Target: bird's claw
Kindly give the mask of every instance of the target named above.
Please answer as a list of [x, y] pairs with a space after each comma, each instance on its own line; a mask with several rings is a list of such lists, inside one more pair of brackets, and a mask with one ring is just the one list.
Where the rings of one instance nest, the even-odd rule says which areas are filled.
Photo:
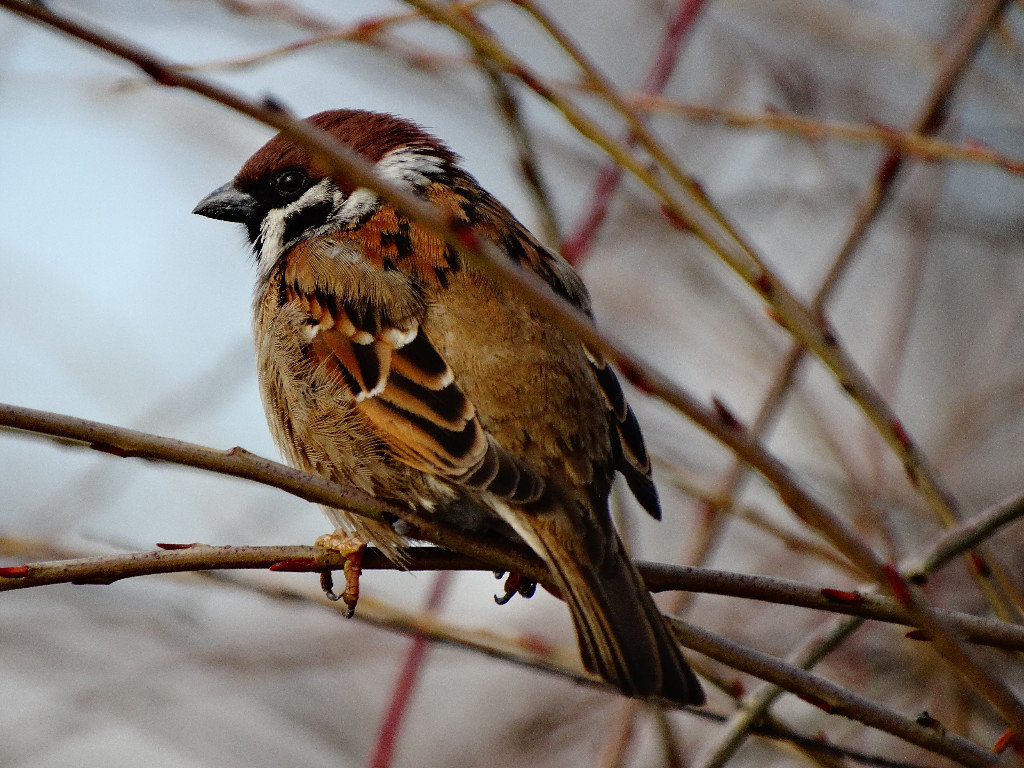
[[[536, 589], [536, 582], [531, 580], [526, 579], [519, 575], [513, 573], [508, 575], [503, 586], [504, 594], [500, 596], [494, 595], [495, 603], [499, 605], [505, 605], [517, 594], [525, 598], [532, 597]], [[496, 573], [496, 578], [501, 578], [505, 572]]]
[[325, 571], [320, 574], [321, 587], [328, 600], [335, 601], [343, 601], [346, 606], [345, 616], [350, 619], [354, 614], [360, 591], [360, 577], [362, 570], [363, 554], [367, 543], [359, 537], [335, 532], [319, 537], [314, 544], [336, 552], [344, 558], [343, 572], [346, 582], [345, 588], [339, 596], [333, 590], [333, 576], [331, 571]]

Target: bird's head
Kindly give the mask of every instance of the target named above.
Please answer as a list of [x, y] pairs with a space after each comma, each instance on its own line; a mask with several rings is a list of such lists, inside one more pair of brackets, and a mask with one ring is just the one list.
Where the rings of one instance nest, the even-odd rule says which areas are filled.
[[[268, 269], [296, 243], [328, 232], [354, 228], [382, 203], [374, 192], [328, 174], [308, 152], [279, 133], [247, 160], [233, 180], [210, 193], [195, 207], [193, 214], [244, 224], [262, 272]], [[446, 145], [412, 122], [389, 114], [347, 109], [320, 112], [307, 120], [372, 162], [380, 175], [411, 192], [419, 192], [433, 181], [451, 173], [459, 158]]]

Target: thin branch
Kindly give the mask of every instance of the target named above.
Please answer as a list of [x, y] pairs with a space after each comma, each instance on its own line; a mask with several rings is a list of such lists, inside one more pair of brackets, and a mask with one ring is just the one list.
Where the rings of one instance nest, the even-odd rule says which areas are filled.
[[[697, 768], [722, 768], [746, 740], [753, 726], [767, 715], [772, 705], [784, 691], [781, 687], [766, 682], [740, 701], [740, 709], [717, 735], [716, 744], [699, 764]], [[858, 628], [863, 624], [863, 619], [854, 618], [839, 620], [824, 639], [815, 636], [808, 639], [802, 647], [791, 653], [788, 660], [800, 668], [807, 670], [812, 668], [835, 649]]]
[[984, 511], [955, 527], [948, 530], [934, 545], [930, 553], [908, 565], [903, 569], [909, 579], [915, 580], [930, 573], [956, 557], [977, 547], [1007, 525], [1024, 517], [1024, 495], [1018, 495], [988, 510]]
[[847, 717], [968, 766], [989, 766], [1005, 764], [1002, 758], [957, 735], [926, 727], [884, 706], [845, 689], [821, 677], [764, 653], [746, 647], [726, 638], [678, 619], [671, 620], [677, 639], [686, 647], [695, 650], [729, 666], [780, 686], [827, 713]]
[[[738, 128], [752, 128], [797, 135], [815, 144], [827, 138], [854, 143], [879, 143], [892, 153], [922, 161], [961, 161], [993, 166], [1014, 175], [1024, 175], [1024, 161], [1001, 153], [990, 147], [975, 141], [958, 143], [890, 125], [867, 125], [815, 119], [776, 110], [756, 113], [731, 108], [684, 102], [658, 95], [636, 94], [627, 96], [631, 105], [639, 111], [675, 115], [694, 121]], [[592, 87], [584, 82], [576, 86], [592, 92]]]
[[[414, 638], [395, 681], [390, 700], [377, 730], [377, 737], [368, 764], [372, 768], [388, 768], [392, 763], [404, 720], [409, 710], [409, 706], [421, 675], [430, 647], [429, 639], [419, 634]], [[451, 581], [451, 570], [437, 572], [424, 608], [424, 615], [430, 617], [436, 614], [448, 592]]]
[[[327, 44], [344, 42], [371, 43], [393, 27], [406, 23], [424, 20], [423, 14], [415, 10], [400, 13], [386, 14], [363, 19], [353, 24], [331, 27], [314, 36], [272, 48], [253, 54], [171, 67], [179, 72], [218, 71], [245, 68], [267, 63], [303, 50]], [[455, 7], [466, 10], [473, 10], [494, 0], [463, 0], [452, 3]], [[324, 19], [315, 27], [319, 30], [329, 26]]]
[[380, 501], [364, 492], [256, 455], [240, 447], [223, 450], [75, 417], [0, 403], [0, 426], [41, 435], [122, 458], [140, 458], [168, 462], [259, 482], [285, 491], [305, 500], [347, 510], [380, 521], [384, 512], [401, 517], [408, 512], [399, 506]]
[[[316, 572], [341, 570], [344, 564], [344, 557], [334, 550], [307, 545], [215, 546], [199, 543], [161, 543], [156, 550], [39, 562], [0, 569], [0, 591], [68, 583], [77, 584], [109, 585], [123, 579], [149, 575], [218, 570], [267, 569], [284, 564], [279, 570], [291, 572]], [[495, 565], [438, 547], [410, 547], [408, 560], [400, 564], [394, 562], [378, 549], [370, 547], [364, 551], [363, 570], [434, 571], [493, 571]], [[17, 540], [0, 537], [0, 553], [7, 554], [20, 551]]]
[[[549, 19], [546, 28], [574, 58], [603, 97], [627, 119], [640, 144], [686, 194], [682, 199], [675, 196], [636, 154], [589, 119], [575, 103], [546, 84], [475, 19], [454, 11], [436, 0], [404, 0], [463, 37], [478, 55], [489, 57], [558, 109], [571, 125], [644, 183], [658, 198], [670, 216], [687, 227], [771, 305], [781, 325], [825, 364], [851, 397], [856, 402], [904, 466], [911, 483], [941, 518], [951, 516], [951, 498], [909, 433], [839, 341], [820, 309], [800, 302], [706, 196], [702, 188], [680, 168], [617, 91]], [[936, 123], [951, 89], [991, 22], [998, 17], [1008, 0], [983, 0], [972, 8], [943, 60], [940, 75], [926, 101], [922, 132]]]
[[287, 23], [294, 26], [312, 31], [322, 31], [333, 27], [332, 21], [328, 18], [312, 14], [309, 10], [299, 8], [296, 4], [282, 0], [265, 0], [261, 2], [254, 0], [214, 0], [230, 11], [243, 16], [266, 18]]
[[560, 232], [552, 203], [530, 132], [523, 118], [518, 96], [513, 90], [507, 74], [495, 67], [491, 59], [479, 58], [479, 64], [489, 82], [496, 107], [512, 135], [520, 172], [533, 198], [540, 221], [540, 231], [543, 242], [557, 251], [561, 243]]
[[[111, 584], [122, 579], [147, 575], [206, 570], [263, 569], [286, 563], [284, 570], [316, 572], [342, 569], [345, 560], [336, 552], [313, 546], [214, 546], [198, 544], [164, 545], [167, 549], [49, 562], [39, 562], [0, 569], [0, 592], [64, 583], [81, 584]], [[884, 622], [917, 627], [910, 614], [895, 601], [869, 592], [824, 588], [791, 580], [694, 567], [637, 561], [637, 566], [648, 589], [653, 592], [684, 590], [688, 592], [736, 597], [849, 615]], [[496, 564], [439, 548], [419, 546], [409, 548], [402, 564], [395, 564], [378, 550], [370, 547], [364, 553], [363, 570], [451, 571], [462, 570], [494, 571]], [[947, 610], [938, 613], [974, 643], [1024, 652], [1024, 626]], [[545, 573], [539, 560], [534, 560], [529, 577]], [[524, 551], [520, 553], [526, 561], [531, 557]]]
[[[684, 40], [703, 9], [707, 0], [680, 0], [664, 29], [660, 43], [639, 90], [643, 94], [655, 97], [662, 92], [678, 62]], [[587, 255], [599, 228], [606, 216], [610, 202], [620, 182], [623, 170], [621, 166], [609, 160], [600, 168], [589, 200], [573, 231], [567, 239], [562, 253], [570, 263], [577, 264]], [[569, 42], [567, 36], [561, 35], [554, 22], [531, 0], [519, 3], [539, 20], [551, 36], [558, 40], [586, 72], [588, 65], [580, 50]], [[634, 146], [639, 138], [631, 131], [621, 140], [629, 147]], [[594, 80], [589, 76], [586, 82], [593, 84]]]
[[[869, 701], [837, 685], [780, 660], [721, 637], [673, 620], [677, 635], [684, 645], [740, 670], [777, 684], [831, 713], [849, 717], [970, 766], [1001, 765], [1000, 759], [962, 738], [923, 727], [883, 706]], [[194, 545], [180, 549], [7, 568], [0, 571], [0, 589], [8, 582], [27, 582], [41, 577], [34, 570], [38, 569], [50, 577], [62, 573], [60, 581], [106, 583], [125, 576], [131, 571], [142, 573], [170, 572], [173, 566], [192, 559], [191, 567], [237, 567], [246, 558], [262, 567], [280, 563], [311, 561], [318, 567], [341, 567], [338, 554], [315, 547], [213, 547]], [[419, 556], [417, 548], [413, 550], [412, 560], [435, 565], [438, 557], [446, 559], [451, 555], [428, 549]], [[364, 567], [396, 567], [380, 554], [367, 551]], [[104, 559], [105, 572], [100, 576], [84, 564]], [[481, 564], [455, 558], [450, 563], [480, 568]], [[534, 666], [533, 660], [520, 656], [516, 662]], [[607, 687], [595, 680], [583, 678], [589, 684]], [[417, 617], [418, 627], [430, 620]], [[550, 660], [546, 660], [543, 669], [550, 669]], [[118, 567], [109, 567], [115, 558]]]

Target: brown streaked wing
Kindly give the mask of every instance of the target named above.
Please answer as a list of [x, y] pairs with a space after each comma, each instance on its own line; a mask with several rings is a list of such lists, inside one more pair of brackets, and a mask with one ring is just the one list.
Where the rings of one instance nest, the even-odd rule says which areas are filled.
[[614, 427], [611, 432], [616, 468], [625, 478], [632, 493], [644, 509], [653, 517], [660, 520], [661, 511], [657, 493], [651, 475], [652, 468], [639, 424], [634, 413], [626, 400], [615, 372], [605, 360], [586, 350], [605, 400], [610, 424]]
[[[543, 481], [535, 471], [499, 446], [483, 429], [475, 408], [458, 385], [453, 373], [414, 320], [402, 327], [396, 327], [375, 313], [353, 311], [336, 297], [308, 294], [293, 283], [286, 290], [287, 299], [297, 303], [310, 317], [310, 354], [321, 369], [332, 375], [353, 394], [358, 408], [393, 452], [402, 461], [426, 473], [449, 479], [455, 483], [487, 491], [519, 503], [537, 500], [545, 489]], [[364, 329], [355, 323], [372, 315], [373, 321]]]

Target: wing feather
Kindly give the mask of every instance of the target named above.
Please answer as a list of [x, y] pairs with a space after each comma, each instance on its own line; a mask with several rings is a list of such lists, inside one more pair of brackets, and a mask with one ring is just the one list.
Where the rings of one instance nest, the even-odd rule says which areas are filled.
[[309, 349], [318, 366], [335, 377], [353, 396], [356, 407], [400, 460], [420, 470], [471, 488], [482, 489], [520, 504], [538, 499], [544, 491], [544, 482], [534, 470], [499, 446], [482, 426], [475, 407], [459, 386], [454, 374], [415, 320], [396, 322], [371, 309], [350, 304], [322, 289], [308, 290], [296, 279], [286, 286], [287, 300], [297, 303], [308, 318]]
[[661, 511], [657, 493], [651, 476], [652, 468], [639, 424], [634, 413], [626, 400], [615, 372], [605, 360], [586, 350], [600, 388], [604, 396], [610, 422], [613, 453], [617, 470], [623, 475], [632, 493], [644, 509], [655, 519], [661, 519]]

